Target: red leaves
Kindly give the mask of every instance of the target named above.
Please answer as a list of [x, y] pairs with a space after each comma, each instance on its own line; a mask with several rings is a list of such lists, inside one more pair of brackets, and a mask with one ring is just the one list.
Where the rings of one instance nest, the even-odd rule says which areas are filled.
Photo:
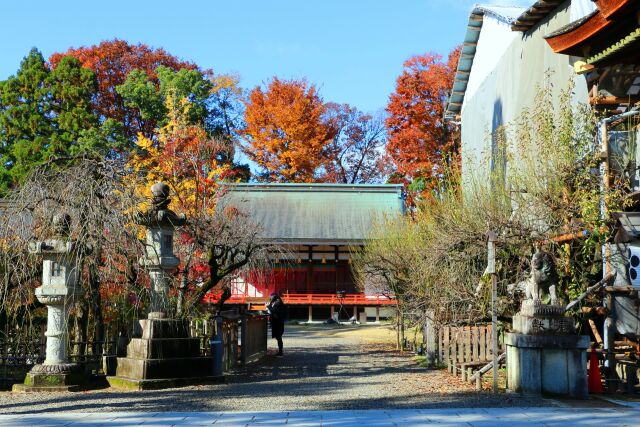
[[326, 111], [326, 106], [318, 94], [315, 86], [309, 84], [304, 80], [281, 80], [273, 77], [264, 91], [260, 86], [252, 90], [246, 103], [245, 126], [240, 132], [248, 142], [244, 152], [265, 171], [265, 175], [271, 180], [295, 182], [313, 182], [316, 178], [316, 170], [327, 161], [327, 146], [335, 135], [334, 129], [322, 119]]
[[390, 95], [387, 111], [389, 115], [386, 121], [389, 138], [387, 146], [387, 154], [396, 167], [398, 173], [406, 182], [421, 177], [428, 181], [439, 181], [442, 166], [458, 153], [458, 144], [452, 133], [453, 129], [444, 123], [443, 116], [446, 99], [452, 84], [460, 52], [459, 46], [449, 56], [445, 63], [439, 55], [431, 53], [411, 58], [404, 63], [404, 70], [396, 82], [396, 91]]
[[155, 49], [143, 44], [132, 45], [123, 40], [116, 39], [108, 41], [103, 41], [98, 45], [70, 48], [67, 52], [51, 54], [49, 61], [54, 69], [64, 56], [70, 55], [78, 58], [84, 67], [92, 70], [96, 75], [98, 82], [98, 93], [93, 105], [100, 118], [112, 118], [124, 124], [128, 136], [132, 137], [141, 132], [146, 136], [150, 136], [156, 124], [142, 120], [138, 112], [126, 106], [115, 88], [124, 83], [129, 72], [135, 69], [144, 70], [157, 85], [156, 67], [162, 65], [175, 70], [184, 68], [191, 69], [198, 69], [194, 63], [182, 61], [162, 49]]

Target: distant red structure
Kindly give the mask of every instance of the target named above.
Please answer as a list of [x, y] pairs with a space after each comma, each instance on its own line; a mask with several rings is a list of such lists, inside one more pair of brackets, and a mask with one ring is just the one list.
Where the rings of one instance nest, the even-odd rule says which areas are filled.
[[[258, 272], [237, 277], [232, 282], [232, 297], [226, 302], [252, 309], [263, 309], [272, 291], [281, 294], [290, 311], [290, 317], [302, 318], [306, 314], [311, 321], [315, 310], [317, 318], [333, 317], [337, 308], [340, 317], [360, 317], [365, 310], [368, 316], [380, 318], [382, 308], [395, 308], [396, 301], [393, 295], [382, 295], [365, 284], [363, 289], [359, 289], [354, 278], [351, 262], [352, 254], [363, 248], [375, 224], [386, 217], [402, 215], [404, 211], [404, 200], [400, 185], [293, 184], [236, 184], [230, 186], [223, 202], [246, 212], [263, 227], [263, 239], [281, 247], [282, 251], [274, 254], [274, 268], [267, 272]], [[212, 292], [205, 296], [204, 303], [216, 303], [219, 299], [219, 293]]]

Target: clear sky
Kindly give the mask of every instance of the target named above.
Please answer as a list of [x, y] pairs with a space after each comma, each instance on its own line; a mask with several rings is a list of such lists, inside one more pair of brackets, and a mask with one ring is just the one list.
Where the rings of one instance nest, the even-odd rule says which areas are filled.
[[[469, 12], [474, 2], [470, 0], [217, 0], [126, 0], [74, 0], [5, 0], [1, 2], [2, 24], [0, 28], [0, 80], [16, 72], [22, 58], [35, 46], [47, 57], [53, 52], [64, 51], [68, 48], [94, 44], [107, 39], [118, 38], [164, 48], [170, 53], [220, 73], [233, 72], [240, 74], [242, 87], [250, 88], [276, 75], [283, 78], [304, 77], [318, 85], [325, 100], [351, 104], [366, 112], [372, 112], [385, 107], [388, 96], [394, 89], [395, 79], [401, 71], [403, 61], [413, 55], [433, 51], [445, 55], [463, 39]], [[526, 0], [503, 0], [501, 4], [530, 2]]]

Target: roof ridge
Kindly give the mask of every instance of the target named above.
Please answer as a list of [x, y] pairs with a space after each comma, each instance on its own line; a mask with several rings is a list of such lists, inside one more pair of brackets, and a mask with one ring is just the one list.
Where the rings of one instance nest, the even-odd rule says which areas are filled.
[[516, 11], [523, 12], [527, 9], [520, 6], [515, 6], [487, 4], [475, 4], [472, 9], [471, 13], [476, 15], [481, 14], [476, 12], [487, 13], [498, 18], [502, 20], [507, 24], [511, 24], [516, 21], [516, 20], [520, 14], [517, 16], [508, 16], [504, 14], [500, 13], [494, 9], [510, 9]]

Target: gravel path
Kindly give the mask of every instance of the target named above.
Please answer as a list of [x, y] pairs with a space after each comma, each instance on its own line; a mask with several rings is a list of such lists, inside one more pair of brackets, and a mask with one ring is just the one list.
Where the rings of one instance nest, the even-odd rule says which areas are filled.
[[35, 394], [15, 394], [0, 391], [0, 414], [64, 411], [253, 411], [428, 408], [461, 407], [537, 406], [553, 404], [549, 400], [530, 399], [505, 394], [494, 396], [488, 392], [477, 392], [471, 387], [441, 370], [427, 370], [416, 365], [410, 357], [401, 355], [380, 345], [366, 343], [356, 337], [336, 335], [336, 330], [317, 327], [290, 326], [285, 333], [285, 357], [276, 358], [272, 347], [267, 357], [244, 372], [231, 376], [225, 384], [197, 386], [158, 391], [122, 392], [109, 389], [75, 393]]

